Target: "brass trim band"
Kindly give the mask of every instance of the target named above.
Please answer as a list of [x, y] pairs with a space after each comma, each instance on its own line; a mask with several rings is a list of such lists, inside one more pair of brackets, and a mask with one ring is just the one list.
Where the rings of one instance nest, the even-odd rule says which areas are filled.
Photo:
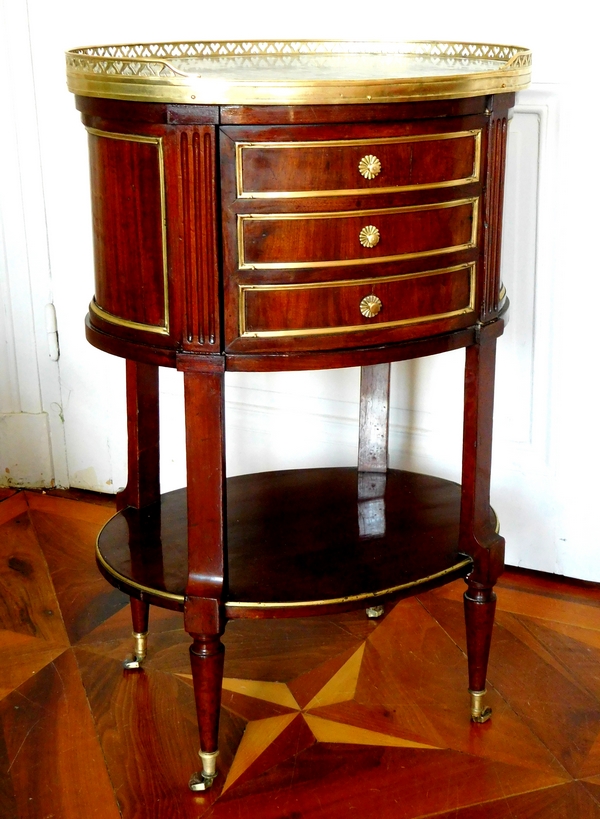
[[111, 313], [99, 305], [94, 298], [90, 304], [90, 311], [109, 323], [133, 329], [165, 335], [169, 335], [169, 296], [168, 273], [167, 238], [166, 196], [165, 169], [164, 159], [163, 138], [136, 134], [127, 134], [115, 132], [110, 132], [90, 127], [86, 127], [88, 134], [101, 138], [140, 143], [153, 144], [157, 147], [159, 174], [159, 187], [161, 222], [161, 237], [163, 281], [164, 321], [163, 325], [153, 325], [122, 318]]
[[[297, 608], [309, 606], [325, 606], [348, 602], [352, 602], [383, 597], [410, 588], [425, 584], [466, 567], [472, 565], [472, 559], [467, 557], [456, 564], [441, 571], [420, 579], [381, 590], [342, 597], [320, 600], [277, 602], [237, 601], [226, 601], [225, 608], [254, 608], [259, 609], [280, 608]], [[98, 540], [96, 546], [96, 555], [98, 560], [107, 572], [119, 581], [134, 589], [147, 594], [179, 603], [183, 606], [185, 599], [185, 595], [180, 595], [142, 585], [116, 571], [105, 559], [100, 551]]]
[[[448, 42], [297, 41], [235, 41], [159, 43], [95, 46], [72, 49], [66, 53], [68, 88], [73, 93], [91, 97], [171, 103], [262, 105], [341, 104], [379, 102], [396, 102], [424, 99], [448, 99], [517, 91], [527, 86], [531, 76], [531, 51], [518, 46]], [[359, 75], [324, 80], [321, 64], [326, 57], [339, 56], [358, 57], [362, 55], [372, 59], [397, 57], [398, 65], [378, 79], [363, 79]], [[284, 66], [300, 61], [303, 66], [314, 64], [314, 70], [284, 77], [276, 64], [270, 73], [263, 70], [275, 61]], [[243, 74], [227, 73], [231, 62], [244, 67]], [[403, 68], [407, 61], [414, 62], [413, 71]], [[213, 70], [217, 60], [223, 72]], [[444, 72], [438, 71], [440, 62], [448, 69]], [[253, 76], [253, 67], [261, 69]]]
[[[236, 191], [237, 199], [304, 198], [312, 198], [334, 196], [348, 196], [368, 193], [377, 194], [450, 187], [478, 182], [480, 178], [481, 152], [481, 128], [463, 131], [437, 134], [423, 134], [395, 137], [365, 138], [287, 142], [235, 142]], [[244, 189], [243, 172], [244, 152], [254, 150], [284, 150], [288, 149], [352, 147], [401, 144], [428, 141], [439, 141], [469, 137], [474, 137], [474, 157], [472, 174], [466, 177], [437, 182], [404, 185], [359, 187], [354, 188], [295, 191], [248, 191]]]
[[116, 316], [101, 308], [93, 298], [89, 305], [89, 311], [105, 321], [115, 325], [133, 329], [165, 335], [169, 334], [168, 322], [167, 326], [153, 325], [132, 321]]

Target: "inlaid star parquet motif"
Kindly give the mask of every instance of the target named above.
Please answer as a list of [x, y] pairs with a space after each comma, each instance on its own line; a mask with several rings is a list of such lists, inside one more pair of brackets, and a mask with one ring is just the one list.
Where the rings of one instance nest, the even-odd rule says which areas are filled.
[[[376, 709], [370, 709], [355, 700], [359, 675], [365, 649], [365, 642], [323, 683], [321, 678], [339, 663], [339, 658], [289, 683], [224, 678], [222, 701], [224, 708], [249, 721], [223, 787], [223, 794], [235, 783], [241, 783], [318, 742], [389, 747], [432, 748], [437, 747], [407, 738], [392, 722], [380, 718]], [[345, 705], [339, 712], [331, 706]]]
[[374, 624], [362, 612], [289, 621], [234, 621], [226, 630], [226, 675], [222, 699], [219, 774], [212, 790], [200, 795], [188, 791], [187, 780], [198, 765], [198, 733], [188, 654], [190, 641], [178, 613], [152, 609], [148, 659], [142, 671], [123, 672], [122, 659], [131, 649], [131, 623], [126, 597], [105, 583], [94, 564], [94, 543], [99, 527], [112, 515], [112, 507], [26, 492], [0, 499], [0, 810], [1, 819], [79, 818], [99, 819], [332, 819], [351, 814], [366, 819], [505, 819], [510, 816], [537, 819], [600, 819], [600, 588], [508, 572], [501, 580], [489, 672], [488, 701], [495, 711], [490, 722], [478, 727], [469, 723], [461, 582], [401, 602]]

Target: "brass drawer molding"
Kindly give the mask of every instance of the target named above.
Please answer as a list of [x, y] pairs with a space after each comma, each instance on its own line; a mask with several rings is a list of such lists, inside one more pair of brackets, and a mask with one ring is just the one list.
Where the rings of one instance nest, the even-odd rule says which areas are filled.
[[[430, 204], [344, 211], [330, 211], [287, 213], [249, 213], [237, 214], [237, 244], [238, 266], [240, 270], [268, 269], [279, 270], [289, 270], [307, 267], [320, 268], [363, 265], [396, 261], [401, 259], [420, 258], [475, 248], [477, 243], [478, 210], [479, 204], [478, 196]], [[324, 257], [331, 246], [331, 237], [343, 230], [343, 221], [358, 218], [365, 220], [375, 218], [386, 221], [396, 236], [390, 236], [388, 242], [391, 246], [388, 253], [375, 253], [367, 258], [356, 244], [356, 256], [350, 243], [348, 253], [340, 254], [335, 258], [315, 258], [317, 242]], [[450, 243], [432, 242], [430, 246], [394, 249], [394, 243], [401, 234], [401, 223], [404, 219], [423, 218], [420, 224], [427, 224], [430, 219], [441, 218], [445, 213], [447, 222], [451, 222], [453, 210], [468, 208], [467, 220], [461, 229], [462, 235]], [[310, 252], [298, 253], [291, 250], [289, 257], [283, 256], [279, 249], [285, 252], [286, 231], [295, 223], [297, 235], [312, 235], [311, 242], [304, 245]], [[267, 254], [261, 252], [261, 246], [269, 234], [278, 236], [277, 242], [271, 242], [271, 248]], [[278, 249], [279, 256], [273, 255], [272, 248]], [[277, 226], [270, 228], [269, 223], [278, 222]], [[335, 222], [341, 223], [336, 229]]]
[[373, 179], [381, 172], [382, 168], [380, 160], [375, 155], [369, 154], [361, 159], [358, 166], [359, 171], [362, 176], [369, 180]]
[[381, 310], [383, 305], [380, 299], [374, 295], [368, 295], [361, 300], [359, 308], [362, 315], [367, 318], [374, 318]]
[[[322, 172], [315, 177], [314, 169], [307, 174], [303, 169], [305, 188], [299, 186], [297, 177], [288, 189], [285, 182], [280, 188], [276, 183], [282, 167], [288, 168], [296, 162], [298, 153], [306, 152], [305, 162], [301, 167], [314, 166], [311, 156], [323, 150], [334, 152], [341, 150], [350, 151], [354, 148], [366, 150], [377, 149], [387, 153], [389, 164], [391, 152], [396, 168], [388, 168], [387, 185], [378, 184], [369, 186], [369, 193], [386, 193], [424, 189], [434, 189], [464, 185], [479, 181], [481, 161], [481, 128], [461, 131], [364, 138], [286, 141], [235, 141], [236, 195], [238, 199], [299, 198], [316, 198], [322, 196], [349, 196], [363, 193], [366, 189], [356, 176], [348, 176], [345, 186], [330, 185], [331, 173]], [[422, 157], [429, 147], [433, 150], [442, 148], [444, 155], [450, 158], [459, 151], [455, 146], [457, 141], [473, 140], [469, 154], [472, 158], [472, 165], [458, 172], [453, 172], [445, 180], [432, 170], [428, 178], [413, 181], [409, 178], [398, 180], [397, 152], [404, 147], [414, 148]], [[364, 154], [357, 167], [364, 178], [373, 179], [382, 167], [381, 160], [372, 153]], [[368, 177], [360, 167], [370, 159], [378, 160], [379, 170], [372, 169], [373, 177]], [[252, 170], [260, 167], [260, 188], [252, 183]], [[279, 160], [278, 154], [288, 155], [289, 159]], [[269, 174], [265, 171], [264, 162], [269, 169]]]
[[368, 248], [373, 248], [380, 242], [380, 231], [374, 225], [367, 225], [361, 229], [359, 236], [359, 240], [362, 246]]
[[[260, 284], [239, 284], [238, 289], [238, 325], [240, 338], [278, 338], [336, 334], [398, 327], [433, 321], [439, 321], [475, 312], [476, 262], [471, 262], [440, 269], [427, 270], [412, 274], [399, 274], [373, 278], [337, 280], [306, 283]], [[450, 277], [465, 275], [467, 279], [467, 292], [462, 303], [450, 303], [438, 310], [400, 317], [393, 316], [393, 305], [387, 305], [391, 312], [385, 321], [377, 321], [375, 325], [368, 323], [354, 323], [350, 317], [356, 305], [352, 291], [360, 289], [364, 292], [375, 288], [403, 287], [403, 283], [419, 282], [434, 284]], [[304, 306], [315, 304], [333, 296], [335, 305], [349, 304], [348, 321], [332, 322], [329, 317], [324, 317], [323, 323], [317, 322], [311, 327], [303, 319], [297, 327], [291, 327], [283, 321], [279, 327], [277, 317], [285, 317], [270, 300], [270, 294], [283, 296], [289, 302], [304, 298]], [[261, 321], [261, 327], [253, 323], [250, 315], [251, 307], [249, 300], [257, 296], [265, 306], [268, 327]], [[375, 317], [383, 308], [383, 301], [371, 293], [360, 301], [361, 314], [363, 302], [369, 302], [373, 311], [373, 303], [379, 302], [380, 308], [367, 317]], [[314, 309], [309, 315], [315, 315]]]

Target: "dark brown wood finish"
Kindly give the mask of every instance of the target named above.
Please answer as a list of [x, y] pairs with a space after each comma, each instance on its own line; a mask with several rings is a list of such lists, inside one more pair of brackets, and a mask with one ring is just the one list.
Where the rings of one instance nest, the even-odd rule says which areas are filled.
[[[506, 125], [514, 94], [460, 100], [344, 106], [185, 106], [77, 98], [85, 123], [91, 130], [98, 304], [107, 312], [89, 311], [87, 337], [96, 347], [127, 358], [130, 480], [120, 500], [121, 510], [99, 537], [99, 567], [110, 582], [131, 596], [135, 630], [147, 623], [148, 604], [184, 611], [185, 628], [194, 641], [190, 649], [202, 753], [216, 752], [224, 654], [221, 640], [227, 620], [294, 616], [347, 610], [411, 594], [463, 576], [468, 582], [465, 604], [470, 690], [484, 690], [495, 604], [494, 585], [503, 568], [503, 546], [489, 502], [495, 345], [508, 303], [500, 288], [499, 265]], [[462, 487], [432, 478], [387, 470], [384, 438], [376, 451], [381, 474], [370, 473], [363, 452], [359, 469], [292, 471], [225, 479], [224, 371], [287, 370], [347, 366], [380, 367], [383, 387], [389, 362], [442, 352], [466, 346], [465, 402]], [[158, 498], [157, 365], [177, 366], [185, 376], [188, 489]], [[370, 154], [378, 157], [382, 168], [372, 180], [360, 175], [358, 161]], [[359, 234], [366, 225], [378, 228], [380, 240], [371, 247], [361, 245]], [[380, 311], [366, 318], [359, 307], [367, 295], [380, 299]], [[385, 413], [363, 410], [361, 417], [387, 428]], [[376, 397], [366, 380], [363, 386], [363, 404]], [[139, 258], [139, 264], [124, 284], [123, 275]], [[361, 428], [361, 446], [370, 440], [368, 430]]]
[[128, 359], [126, 363], [128, 459], [128, 476], [126, 488], [117, 495], [117, 508], [122, 509], [130, 506], [138, 509], [157, 502], [160, 498], [159, 451], [159, 378], [157, 366]]
[[[228, 584], [225, 598], [227, 618], [266, 618], [363, 607], [381, 595], [383, 599], [407, 596], [421, 583], [435, 585], [448, 579], [443, 573], [466, 575], [472, 565], [459, 554], [460, 487], [455, 483], [412, 473], [388, 470], [382, 498], [383, 530], [372, 536], [360, 532], [360, 475], [355, 468], [331, 468], [264, 473], [230, 478], [227, 483]], [[174, 608], [183, 608], [188, 573], [187, 512], [186, 490], [182, 489], [162, 495], [160, 506], [143, 510], [130, 509], [108, 521], [99, 538], [99, 549], [104, 561], [112, 567], [114, 575], [104, 572], [128, 594], [140, 595], [140, 589], [155, 589], [151, 602], [166, 605], [170, 595]], [[135, 559], [143, 543], [146, 560]], [[399, 586], [398, 592], [380, 593]]]
[[[16, 605], [3, 608], [0, 678], [0, 814], [3, 819], [81, 819], [82, 814], [100, 819], [279, 818], [283, 816], [340, 817], [353, 807], [366, 819], [507, 819], [597, 819], [600, 815], [600, 644], [598, 628], [599, 585], [509, 568], [500, 579], [487, 694], [495, 715], [487, 726], [470, 725], [465, 718], [465, 636], [461, 579], [386, 608], [384, 617], [370, 621], [362, 611], [266, 622], [245, 619], [229, 623], [225, 636], [225, 683], [221, 700], [219, 774], [210, 793], [191, 794], [184, 783], [198, 764], [198, 734], [188, 652], [190, 641], [179, 614], [154, 608], [146, 666], [139, 672], [123, 673], [120, 660], [130, 649], [131, 624], [125, 597], [98, 577], [92, 552], [100, 525], [114, 512], [114, 496], [101, 499], [91, 493], [35, 492], [20, 492], [0, 503], [0, 553], [3, 581]], [[272, 691], [286, 693], [283, 704], [273, 702]]]
[[132, 322], [150, 331], [167, 329], [168, 309], [165, 296], [166, 275], [164, 250], [162, 156], [159, 138], [115, 133], [98, 130], [89, 132], [89, 141], [96, 280], [95, 300], [100, 308], [120, 320]]
[[165, 139], [165, 166], [168, 182], [167, 186], [169, 267], [172, 278], [174, 334], [179, 348], [187, 351], [211, 353], [220, 352], [220, 311], [216, 205], [217, 172], [215, 127], [207, 125], [190, 125], [186, 127], [170, 128]]

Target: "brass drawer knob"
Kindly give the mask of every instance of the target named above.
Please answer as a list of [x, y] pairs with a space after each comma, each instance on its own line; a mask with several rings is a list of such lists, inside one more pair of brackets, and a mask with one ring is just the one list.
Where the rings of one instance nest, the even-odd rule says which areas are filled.
[[366, 155], [359, 161], [358, 169], [362, 176], [369, 180], [375, 178], [380, 173], [382, 168], [380, 160], [375, 155]]
[[359, 240], [362, 246], [369, 248], [375, 247], [380, 242], [380, 232], [375, 226], [369, 225], [362, 228], [359, 234]]
[[380, 312], [383, 306], [381, 301], [376, 295], [368, 295], [361, 300], [359, 307], [362, 315], [367, 318], [372, 318]]

